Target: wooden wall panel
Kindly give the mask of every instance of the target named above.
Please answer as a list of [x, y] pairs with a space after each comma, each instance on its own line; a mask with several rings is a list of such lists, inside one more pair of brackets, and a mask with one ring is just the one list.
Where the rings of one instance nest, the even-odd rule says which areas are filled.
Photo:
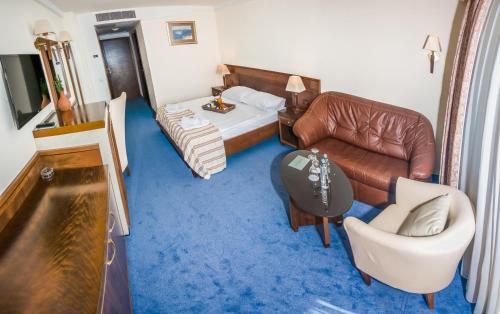
[[[227, 65], [227, 66], [231, 73], [227, 78], [228, 86], [235, 86], [237, 85], [244, 86], [285, 98], [287, 106], [292, 104], [292, 93], [286, 91], [286, 86], [289, 78], [292, 74], [247, 67], [234, 65]], [[297, 104], [299, 106], [307, 109], [309, 105], [317, 96], [321, 94], [321, 81], [317, 79], [301, 76], [303, 82], [306, 90], [298, 95]]]

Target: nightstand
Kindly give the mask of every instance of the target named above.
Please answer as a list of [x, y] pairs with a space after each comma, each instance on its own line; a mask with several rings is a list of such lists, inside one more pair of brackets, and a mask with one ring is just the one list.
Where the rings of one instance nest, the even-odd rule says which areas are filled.
[[219, 96], [226, 88], [223, 86], [218, 86], [216, 87], [212, 87], [212, 95], [215, 96]]
[[278, 112], [279, 132], [280, 138], [280, 142], [287, 145], [291, 146], [298, 149], [298, 139], [293, 132], [293, 127], [296, 121], [301, 117], [303, 113], [295, 113], [291, 110], [283, 109]]

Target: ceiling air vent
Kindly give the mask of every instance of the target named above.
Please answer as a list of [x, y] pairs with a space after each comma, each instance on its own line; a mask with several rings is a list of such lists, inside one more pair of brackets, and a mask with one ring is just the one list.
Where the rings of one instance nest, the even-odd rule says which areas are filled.
[[125, 11], [118, 11], [112, 12], [100, 13], [96, 14], [96, 18], [97, 22], [110, 21], [115, 20], [136, 18], [136, 15], [134, 10], [129, 10]]

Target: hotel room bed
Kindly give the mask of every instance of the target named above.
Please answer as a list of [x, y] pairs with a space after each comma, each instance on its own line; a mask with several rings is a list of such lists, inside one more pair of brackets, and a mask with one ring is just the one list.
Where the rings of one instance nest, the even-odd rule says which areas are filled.
[[237, 108], [225, 114], [204, 110], [200, 107], [203, 105], [208, 103], [215, 98], [211, 96], [194, 99], [184, 102], [178, 103], [183, 107], [192, 111], [208, 119], [213, 125], [219, 129], [224, 141], [228, 140], [254, 130], [277, 122], [277, 111], [284, 108], [282, 107], [278, 108], [278, 110], [263, 110], [254, 106], [230, 99], [223, 98], [224, 103], [235, 104]]
[[[240, 99], [228, 98], [223, 94], [223, 101], [228, 103], [235, 104], [236, 108], [232, 111], [224, 114], [204, 110], [200, 107], [209, 102], [214, 97], [205, 97], [189, 100], [178, 104], [185, 112], [174, 116], [165, 109], [170, 105], [164, 105], [158, 108], [157, 121], [164, 134], [184, 160], [195, 176], [200, 176], [206, 179], [210, 178], [210, 175], [223, 170], [226, 166], [225, 157], [241, 151], [278, 134], [278, 111], [292, 103], [291, 94], [285, 91], [288, 79], [292, 74], [283, 73], [232, 65], [228, 65], [231, 74], [225, 77], [228, 87], [242, 86], [283, 98], [282, 106], [266, 110], [248, 103], [243, 103]], [[183, 130], [177, 124], [177, 119], [186, 114], [190, 116], [194, 114], [209, 120], [211, 126], [215, 127], [220, 133], [220, 143], [214, 144], [215, 138], [206, 139], [212, 142], [209, 147], [200, 141], [199, 136], [194, 136], [193, 131], [187, 132], [190, 139], [186, 141], [185, 137], [178, 135]], [[320, 93], [320, 80], [302, 77], [306, 90], [297, 96], [297, 105], [305, 109]], [[223, 166], [219, 161], [221, 145], [223, 146], [224, 160]], [[186, 156], [186, 142], [197, 142], [194, 147], [188, 147], [189, 151]], [[216, 170], [210, 173], [203, 164], [207, 164], [212, 161], [211, 167]], [[192, 153], [195, 148], [200, 150], [196, 153]], [[197, 133], [206, 133], [205, 129]], [[204, 157], [206, 162], [200, 162]], [[217, 162], [213, 161], [217, 158]]]

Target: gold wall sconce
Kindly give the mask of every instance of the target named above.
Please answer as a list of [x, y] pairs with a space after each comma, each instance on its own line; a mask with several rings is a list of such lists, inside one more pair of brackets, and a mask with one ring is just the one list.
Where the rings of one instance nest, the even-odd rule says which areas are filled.
[[424, 44], [423, 49], [428, 51], [428, 55], [430, 60], [430, 73], [434, 73], [434, 70], [435, 64], [439, 59], [439, 54], [442, 50], [441, 42], [439, 37], [435, 35], [428, 35], [426, 39]]
[[65, 31], [61, 31], [58, 36], [58, 41], [61, 42], [62, 46], [67, 57], [68, 58], [70, 58], [70, 54], [69, 51], [70, 47], [70, 43], [72, 40], [72, 38], [69, 32]]
[[42, 20], [36, 20], [33, 27], [33, 32], [35, 36], [47, 38], [51, 35], [56, 34], [53, 30], [52, 26], [49, 21], [45, 19], [40, 19]]
[[[82, 89], [73, 52], [71, 43], [73, 39], [70, 33], [64, 30], [59, 32], [56, 39], [55, 33], [49, 21], [45, 19], [35, 20], [33, 27], [33, 34], [35, 38], [34, 44], [40, 53], [46, 73], [54, 103], [58, 103], [58, 95], [54, 85], [55, 73], [53, 69], [54, 65], [51, 61], [55, 61], [55, 64], [60, 64], [66, 83], [68, 78], [71, 84], [65, 86], [69, 89], [72, 87], [71, 95], [75, 95], [76, 103], [80, 104], [84, 104]], [[66, 69], [69, 72], [67, 77], [65, 73]], [[61, 51], [64, 52], [62, 56], [58, 53]]]

